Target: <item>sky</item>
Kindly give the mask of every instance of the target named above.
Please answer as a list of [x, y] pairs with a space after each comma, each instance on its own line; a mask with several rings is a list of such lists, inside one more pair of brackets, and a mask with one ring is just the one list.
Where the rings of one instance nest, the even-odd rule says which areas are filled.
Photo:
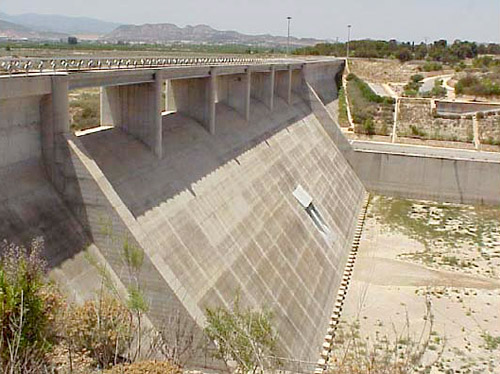
[[180, 26], [202, 24], [207, 24], [217, 29], [237, 31], [250, 34], [263, 34], [286, 35], [287, 29], [286, 17], [291, 15], [291, 35], [299, 37], [309, 37], [332, 40], [345, 40], [347, 36], [347, 25], [352, 24], [352, 39], [396, 39], [400, 41], [416, 41], [444, 39], [451, 41], [458, 39], [482, 42], [500, 42], [500, 0], [299, 0], [133, 0], [69, 0], [0, 0], [0, 11], [11, 14], [30, 13], [58, 14], [76, 16], [83, 16], [127, 24], [160, 23], [174, 23]]

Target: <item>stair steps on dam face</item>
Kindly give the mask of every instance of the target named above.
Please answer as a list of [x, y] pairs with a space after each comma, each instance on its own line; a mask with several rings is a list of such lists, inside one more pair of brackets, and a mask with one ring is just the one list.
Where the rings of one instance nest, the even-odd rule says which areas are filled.
[[367, 194], [364, 201], [362, 210], [361, 210], [358, 221], [358, 225], [354, 233], [351, 252], [348, 258], [344, 271], [344, 275], [340, 283], [336, 300], [327, 331], [322, 345], [321, 358], [318, 360], [314, 374], [324, 374], [327, 372], [329, 364], [329, 359], [334, 346], [335, 334], [340, 323], [340, 320], [344, 303], [348, 290], [354, 267], [358, 249], [363, 230], [363, 228], [369, 203], [369, 195]]

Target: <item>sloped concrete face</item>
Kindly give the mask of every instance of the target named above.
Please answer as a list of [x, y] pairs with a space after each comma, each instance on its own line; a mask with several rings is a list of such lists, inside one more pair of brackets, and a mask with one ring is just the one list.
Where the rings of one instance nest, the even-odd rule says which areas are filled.
[[[162, 281], [154, 280], [155, 289], [164, 283], [163, 289], [172, 291], [182, 303], [188, 316], [202, 325], [201, 315], [206, 307], [230, 306], [239, 291], [243, 304], [257, 308], [268, 307], [274, 312], [282, 353], [288, 357], [313, 361], [317, 360], [347, 256], [364, 192], [363, 186], [305, 102], [295, 95], [292, 108], [279, 98], [272, 116], [264, 104], [253, 99], [250, 123], [222, 103], [217, 104], [217, 133], [213, 136], [202, 129], [197, 122], [179, 113], [163, 117], [165, 157], [158, 163], [152, 163], [147, 153], [135, 140], [116, 131], [82, 137], [82, 143], [113, 189], [134, 218], [125, 226], [136, 227], [138, 237], [149, 238], [145, 241], [138, 240], [156, 269], [147, 272], [161, 274]], [[292, 193], [300, 184], [309, 194], [333, 235], [327, 239]], [[162, 308], [154, 303], [149, 314], [162, 314]]]

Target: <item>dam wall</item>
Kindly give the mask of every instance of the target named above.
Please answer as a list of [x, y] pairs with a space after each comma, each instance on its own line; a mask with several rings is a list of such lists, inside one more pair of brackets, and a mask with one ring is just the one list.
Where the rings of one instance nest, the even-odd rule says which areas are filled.
[[[0, 111], [11, 112], [11, 101], [20, 97], [28, 117], [11, 120], [0, 118], [0, 128], [16, 128], [31, 122], [34, 141], [31, 153], [18, 157], [9, 151], [1, 160], [5, 177], [10, 180], [17, 171], [24, 179], [27, 169], [18, 165], [28, 163], [38, 171], [32, 175], [36, 183], [30, 191], [44, 190], [46, 195], [19, 196], [7, 195], [1, 199], [8, 224], [0, 227], [0, 237], [25, 243], [32, 232], [30, 219], [18, 220], [16, 209], [24, 210], [27, 218], [36, 208], [40, 235], [51, 236], [50, 226], [59, 227], [61, 236], [48, 241], [55, 252], [45, 253], [48, 258], [58, 258], [50, 269], [55, 278], [72, 286], [78, 301], [91, 296], [90, 289], [99, 284], [99, 273], [83, 256], [88, 250], [97, 256], [126, 296], [126, 288], [139, 283], [149, 304], [148, 319], [159, 330], [174, 312], [201, 330], [205, 325], [204, 308], [220, 306], [231, 307], [238, 293], [244, 306], [271, 309], [278, 334], [280, 356], [314, 363], [318, 359], [353, 237], [365, 189], [331, 135], [335, 124], [322, 100], [336, 95], [335, 80], [323, 84], [333, 75], [329, 72], [321, 73], [329, 64], [310, 66], [310, 83], [304, 69], [309, 62], [293, 62], [248, 66], [205, 66], [89, 72], [23, 77], [0, 78], [0, 92], [9, 85], [10, 92], [0, 102]], [[102, 124], [113, 125], [79, 137], [69, 134], [68, 94], [72, 89], [101, 86]], [[139, 270], [130, 271], [125, 252], [132, 249], [144, 252], [144, 261]], [[162, 113], [159, 99], [164, 81], [167, 95], [167, 111]], [[24, 148], [31, 140], [23, 136], [15, 139], [16, 147]], [[343, 65], [333, 61], [337, 72]], [[322, 92], [315, 94], [313, 86]]]

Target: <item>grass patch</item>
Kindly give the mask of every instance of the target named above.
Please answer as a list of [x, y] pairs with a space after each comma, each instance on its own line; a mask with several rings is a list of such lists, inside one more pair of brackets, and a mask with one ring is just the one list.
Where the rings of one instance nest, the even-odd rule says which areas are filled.
[[100, 95], [98, 90], [81, 90], [79, 91], [75, 91], [70, 97], [70, 120], [73, 131], [92, 128], [100, 126]]
[[500, 336], [496, 337], [493, 336], [487, 332], [486, 332], [482, 334], [482, 337], [484, 341], [486, 348], [491, 351], [498, 349], [500, 346]]

